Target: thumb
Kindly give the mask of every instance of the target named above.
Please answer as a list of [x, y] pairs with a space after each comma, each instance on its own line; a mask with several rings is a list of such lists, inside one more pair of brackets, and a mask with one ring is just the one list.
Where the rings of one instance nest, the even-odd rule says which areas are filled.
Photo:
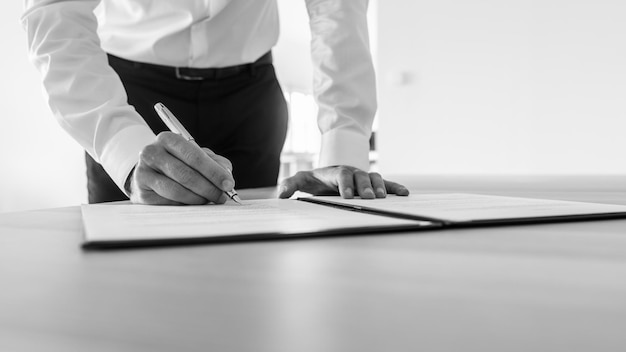
[[302, 176], [301, 174], [296, 174], [296, 175], [288, 178], [281, 182], [279, 189], [278, 198], [285, 199], [291, 197], [299, 188], [301, 182]]
[[295, 187], [293, 183], [290, 179], [286, 179], [280, 184], [278, 196], [281, 199], [285, 199], [290, 197], [294, 194], [297, 189], [297, 187]]
[[395, 194], [399, 196], [408, 196], [409, 194], [409, 190], [404, 186], [400, 184], [390, 181], [386, 180], [384, 181], [386, 189], [389, 194]]

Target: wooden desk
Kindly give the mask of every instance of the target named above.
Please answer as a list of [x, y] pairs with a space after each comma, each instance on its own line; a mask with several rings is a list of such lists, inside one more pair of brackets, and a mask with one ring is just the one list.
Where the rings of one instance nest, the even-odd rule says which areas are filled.
[[[622, 220], [394, 234], [275, 241], [100, 252], [81, 251], [81, 221], [78, 207], [26, 212], [0, 214], [0, 351], [414, 351], [617, 351], [626, 349], [626, 220]], [[626, 204], [626, 177], [580, 178], [456, 178], [415, 177], [403, 179], [415, 191], [447, 192], [458, 191]], [[247, 193], [243, 196], [267, 195], [267, 191]]]

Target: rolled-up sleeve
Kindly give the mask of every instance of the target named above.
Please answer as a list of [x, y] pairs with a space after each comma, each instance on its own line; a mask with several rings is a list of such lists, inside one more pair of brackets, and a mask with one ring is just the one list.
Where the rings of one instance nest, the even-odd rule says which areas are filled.
[[339, 165], [347, 165], [369, 170], [369, 142], [374, 116], [377, 108], [375, 75], [370, 52], [367, 19], [368, 0], [306, 0], [307, 9], [309, 14], [312, 38], [311, 51], [314, 73], [313, 89], [319, 109], [318, 124], [322, 134], [322, 141], [320, 155], [320, 166]]
[[108, 64], [106, 53], [101, 49], [97, 31], [97, 20], [93, 12], [99, 1], [93, 0], [59, 1], [43, 0], [27, 0], [21, 22], [27, 33], [29, 54], [30, 59], [41, 73], [47, 102], [52, 112], [61, 125], [96, 161], [100, 162], [121, 190], [128, 175], [138, 160], [139, 154], [143, 147], [153, 142], [155, 138], [154, 134], [133, 107], [128, 104], [126, 94], [120, 79]]

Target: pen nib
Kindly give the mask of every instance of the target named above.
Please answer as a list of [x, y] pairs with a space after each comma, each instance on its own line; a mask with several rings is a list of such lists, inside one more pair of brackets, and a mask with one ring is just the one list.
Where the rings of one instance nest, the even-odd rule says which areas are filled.
[[243, 204], [241, 200], [237, 194], [233, 194], [235, 195], [232, 195], [231, 199], [236, 203], [240, 205], [244, 205]]

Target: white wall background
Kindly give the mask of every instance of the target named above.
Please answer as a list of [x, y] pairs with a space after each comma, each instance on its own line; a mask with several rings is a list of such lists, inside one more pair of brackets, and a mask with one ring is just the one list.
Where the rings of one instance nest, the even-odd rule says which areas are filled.
[[84, 169], [84, 160], [82, 149], [59, 127], [46, 106], [41, 91], [39, 74], [27, 59], [26, 36], [19, 22], [23, 9], [22, 1], [3, 1], [0, 5], [0, 37], [3, 48], [0, 60], [2, 75], [0, 82], [0, 104], [2, 114], [0, 132], [0, 211], [10, 211], [71, 205], [76, 205], [86, 201], [86, 179]]
[[454, 0], [387, 0], [379, 2], [379, 91], [380, 97], [379, 146], [381, 171], [391, 173], [626, 173], [626, 2], [622, 0], [488, 0], [476, 1]]

